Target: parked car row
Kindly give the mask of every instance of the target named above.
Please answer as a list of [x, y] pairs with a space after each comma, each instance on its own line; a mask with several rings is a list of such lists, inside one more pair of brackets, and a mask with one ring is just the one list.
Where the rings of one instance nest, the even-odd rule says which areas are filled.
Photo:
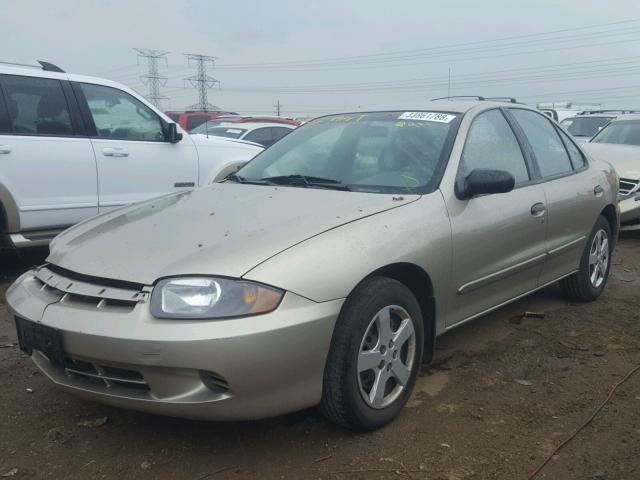
[[257, 121], [247, 122], [242, 123], [234, 122], [215, 122], [214, 126], [206, 123], [199, 126], [190, 133], [194, 135], [216, 136], [218, 137], [238, 139], [251, 142], [256, 143], [264, 147], [269, 147], [296, 128], [296, 126], [285, 123], [278, 123]]
[[622, 228], [626, 230], [640, 230], [640, 114], [625, 114], [614, 118], [584, 145], [586, 151], [594, 157], [608, 162], [614, 166], [620, 178], [619, 194]]
[[[7, 291], [7, 306], [15, 316], [20, 345], [45, 375], [66, 391], [112, 405], [172, 416], [225, 420], [269, 417], [317, 405], [331, 422], [357, 430], [374, 430], [396, 419], [411, 395], [421, 363], [431, 361], [437, 336], [558, 280], [566, 297], [574, 301], [595, 301], [606, 286], [619, 227], [618, 177], [610, 164], [592, 157], [556, 123], [536, 109], [514, 103], [476, 100], [433, 102], [411, 111], [357, 112], [318, 118], [298, 127], [233, 174], [214, 184], [122, 207], [76, 225], [55, 238], [46, 264], [22, 275]], [[133, 110], [150, 122], [156, 112], [140, 100]], [[61, 77], [80, 93], [93, 79]], [[92, 108], [109, 111], [113, 100], [110, 95]], [[167, 141], [175, 141], [178, 130], [174, 125]]]
[[233, 172], [262, 150], [261, 146], [233, 139], [198, 135], [191, 136], [141, 96], [125, 86], [103, 79], [66, 73], [54, 65], [43, 62], [32, 66], [0, 63], [0, 245], [18, 247], [46, 244], [64, 229], [85, 219], [121, 206], [181, 190], [209, 184]]

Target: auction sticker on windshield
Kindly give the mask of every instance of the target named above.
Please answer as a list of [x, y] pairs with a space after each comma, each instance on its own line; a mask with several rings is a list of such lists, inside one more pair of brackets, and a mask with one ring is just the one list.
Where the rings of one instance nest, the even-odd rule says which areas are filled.
[[403, 120], [413, 120], [428, 121], [445, 123], [449, 123], [457, 117], [451, 114], [432, 112], [405, 112], [397, 118]]

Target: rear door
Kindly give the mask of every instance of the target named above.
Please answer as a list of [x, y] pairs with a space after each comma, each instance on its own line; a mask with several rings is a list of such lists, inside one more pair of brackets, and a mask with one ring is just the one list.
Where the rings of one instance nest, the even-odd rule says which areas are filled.
[[443, 191], [449, 214], [452, 230], [453, 253], [452, 274], [453, 282], [449, 300], [448, 326], [467, 320], [507, 301], [535, 289], [545, 255], [545, 196], [542, 187], [534, 182], [531, 167], [509, 123], [499, 108], [481, 112], [470, 125], [456, 176], [456, 182], [462, 181], [473, 169], [490, 169], [505, 170], [514, 176], [516, 183], [513, 191], [501, 194], [483, 195], [463, 200], [457, 198], [453, 188]]
[[587, 161], [571, 139], [542, 115], [534, 111], [510, 107], [509, 111], [523, 132], [535, 162], [536, 173], [540, 180], [545, 193], [547, 214], [546, 241], [547, 256], [540, 278], [541, 285], [550, 283], [576, 270], [587, 239], [603, 206], [600, 174], [589, 169]]
[[99, 211], [103, 212], [121, 205], [137, 202], [198, 185], [198, 154], [191, 138], [187, 134], [179, 143], [171, 143], [166, 140], [166, 124], [155, 111], [127, 92], [112, 87], [86, 83], [75, 83], [74, 90], [81, 101], [97, 162], [99, 194]]
[[57, 230], [76, 223], [85, 218], [97, 214], [97, 180], [96, 163], [90, 141], [86, 135], [70, 85], [63, 74], [51, 74], [53, 78], [42, 78], [37, 76], [0, 74], [0, 81], [2, 101], [8, 120], [0, 130], [0, 181], [13, 197], [19, 211], [19, 231], [42, 230]]

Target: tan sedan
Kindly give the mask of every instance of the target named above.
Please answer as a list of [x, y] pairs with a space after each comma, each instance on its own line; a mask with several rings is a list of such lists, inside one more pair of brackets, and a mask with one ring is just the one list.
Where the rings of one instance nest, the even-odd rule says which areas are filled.
[[21, 347], [51, 380], [68, 391], [109, 404], [168, 415], [224, 420], [260, 418], [318, 405], [329, 419], [348, 428], [371, 430], [397, 417], [409, 398], [421, 363], [431, 361], [437, 335], [559, 280], [568, 299], [594, 301], [605, 289], [619, 224], [617, 176], [609, 164], [590, 159], [566, 133], [540, 112], [515, 103], [446, 101], [429, 104], [424, 111], [390, 111], [333, 115], [308, 122], [262, 153], [225, 182], [123, 208], [79, 224], [55, 238], [46, 264], [21, 276], [7, 292], [8, 305], [15, 314]]

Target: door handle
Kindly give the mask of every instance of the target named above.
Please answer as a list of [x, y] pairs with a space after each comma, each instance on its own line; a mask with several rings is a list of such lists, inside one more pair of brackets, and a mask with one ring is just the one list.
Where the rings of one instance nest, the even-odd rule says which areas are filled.
[[12, 150], [10, 146], [8, 145], [0, 145], [0, 154], [7, 154], [11, 153]]
[[604, 191], [603, 187], [600, 185], [596, 185], [593, 191], [596, 196], [600, 195], [605, 192]]
[[533, 205], [532, 206], [530, 211], [532, 215], [538, 217], [544, 214], [546, 210], [545, 206], [543, 203], [539, 202]]
[[115, 157], [126, 157], [130, 154], [129, 153], [125, 148], [114, 147], [112, 148], [103, 148], [102, 152], [104, 156]]

